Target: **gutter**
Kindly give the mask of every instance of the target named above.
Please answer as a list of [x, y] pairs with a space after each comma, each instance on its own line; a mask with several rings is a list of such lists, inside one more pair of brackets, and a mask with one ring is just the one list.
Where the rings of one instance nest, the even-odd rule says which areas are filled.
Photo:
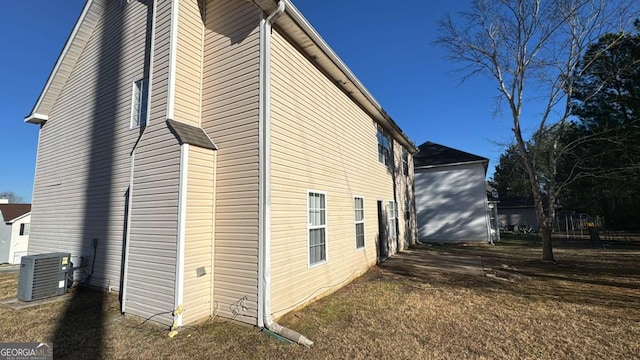
[[[398, 141], [406, 146], [410, 153], [414, 154], [418, 152], [417, 148], [408, 137], [375, 99], [373, 96], [357, 78], [347, 66], [329, 46], [303, 15], [300, 12], [289, 0], [280, 0], [286, 4], [287, 13], [292, 19], [303, 31], [333, 63], [346, 77], [353, 85], [376, 110], [382, 119], [388, 124], [387, 129], [391, 132], [396, 134], [401, 139], [405, 141]], [[340, 80], [341, 83], [346, 84], [344, 82]]]
[[263, 15], [260, 21], [259, 56], [259, 143], [259, 155], [260, 159], [259, 180], [259, 244], [258, 271], [258, 326], [302, 345], [309, 347], [314, 343], [302, 335], [274, 322], [271, 313], [271, 228], [271, 202], [270, 171], [271, 167], [270, 142], [270, 133], [271, 67], [270, 57], [271, 49], [271, 37], [272, 25], [285, 11], [287, 1], [280, 0], [276, 10], [265, 19]]
[[[178, 196], [178, 205], [176, 257], [176, 266], [174, 296], [174, 309], [172, 312], [174, 319], [169, 336], [173, 337], [177, 328], [183, 326], [183, 322], [184, 278], [185, 245], [186, 231], [186, 211], [188, 163], [189, 159], [189, 144], [183, 143], [180, 147], [180, 172]], [[170, 28], [169, 64], [167, 110], [166, 115], [167, 119], [174, 119], [175, 103], [177, 57], [178, 25], [179, 0], [172, 0], [171, 11]]]

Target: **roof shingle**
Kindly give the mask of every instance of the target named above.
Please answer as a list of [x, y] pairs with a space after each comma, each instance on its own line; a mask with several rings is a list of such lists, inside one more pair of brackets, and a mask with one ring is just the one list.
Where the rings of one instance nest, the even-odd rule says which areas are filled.
[[0, 204], [0, 212], [4, 222], [9, 222], [13, 220], [30, 212], [31, 210], [31, 204]]
[[486, 158], [448, 147], [428, 141], [418, 147], [419, 151], [414, 157], [414, 165], [416, 168], [423, 167], [441, 165], [466, 163], [475, 162], [487, 162], [490, 161]]

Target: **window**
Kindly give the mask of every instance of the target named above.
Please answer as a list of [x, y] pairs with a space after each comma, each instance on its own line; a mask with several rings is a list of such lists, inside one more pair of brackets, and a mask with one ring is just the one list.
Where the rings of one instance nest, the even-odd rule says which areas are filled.
[[377, 137], [378, 141], [378, 158], [379, 162], [385, 165], [389, 166], [391, 162], [390, 153], [390, 146], [389, 139], [380, 127], [378, 127]]
[[355, 227], [355, 231], [356, 249], [361, 249], [365, 247], [365, 240], [364, 207], [364, 201], [363, 197], [359, 197], [355, 196], [354, 199], [354, 211]]
[[148, 102], [147, 96], [148, 98], [147, 80], [141, 79], [133, 83], [132, 100], [131, 123], [131, 128], [135, 128], [142, 127], [146, 126], [147, 112]]
[[397, 210], [397, 206], [396, 202], [392, 201], [389, 201], [388, 206], [389, 231], [389, 233], [392, 238], [396, 238], [397, 234], [397, 222], [396, 222], [398, 215]]
[[30, 231], [30, 223], [21, 223], [20, 226], [20, 231], [19, 235], [23, 236], [24, 235], [29, 235]]
[[409, 173], [408, 153], [408, 152], [403, 147], [402, 152], [402, 163], [403, 175], [408, 177]]
[[318, 192], [309, 191], [308, 194], [308, 235], [309, 257], [309, 265], [312, 266], [326, 261], [327, 257], [326, 230], [326, 194]]
[[[409, 220], [411, 217], [411, 199], [407, 196], [405, 199], [405, 221]], [[408, 192], [407, 193], [408, 195]]]

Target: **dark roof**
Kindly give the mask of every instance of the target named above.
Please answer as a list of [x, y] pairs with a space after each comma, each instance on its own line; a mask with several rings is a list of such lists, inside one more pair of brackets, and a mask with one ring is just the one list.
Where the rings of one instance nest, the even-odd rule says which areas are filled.
[[181, 144], [185, 143], [188, 144], [193, 145], [207, 149], [217, 150], [217, 148], [210, 138], [202, 128], [186, 124], [175, 120], [167, 119], [166, 122], [169, 128]]
[[419, 151], [418, 153], [414, 155], [414, 166], [417, 168], [421, 167], [454, 164], [477, 162], [485, 162], [488, 164], [489, 159], [472, 154], [445, 146], [428, 141], [418, 147]]
[[2, 216], [4, 222], [9, 222], [30, 212], [31, 210], [31, 204], [15, 204], [0, 204], [0, 212]]

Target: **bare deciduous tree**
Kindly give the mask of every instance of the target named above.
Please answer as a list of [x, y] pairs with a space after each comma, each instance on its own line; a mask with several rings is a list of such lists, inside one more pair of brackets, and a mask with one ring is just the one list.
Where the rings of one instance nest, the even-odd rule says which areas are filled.
[[[552, 222], [555, 216], [555, 204], [562, 187], [556, 180], [556, 168], [561, 157], [566, 151], [560, 141], [569, 125], [574, 84], [577, 78], [589, 64], [579, 64], [587, 47], [605, 33], [616, 33], [630, 28], [633, 18], [629, 16], [635, 6], [634, 1], [580, 0], [475, 0], [470, 11], [459, 13], [457, 19], [447, 15], [439, 24], [440, 34], [435, 43], [446, 50], [450, 59], [463, 65], [460, 71], [464, 79], [479, 74], [488, 75], [497, 87], [499, 103], [507, 104], [512, 123], [512, 132], [532, 190], [532, 195], [543, 241], [543, 261], [554, 261], [551, 236]], [[532, 113], [527, 106], [527, 118], [537, 118], [530, 141], [522, 127], [523, 109], [531, 102], [544, 104], [542, 113]], [[548, 197], [547, 208], [543, 205], [543, 193]]]
[[0, 199], [6, 199], [10, 202], [8, 203], [18, 203], [22, 202], [22, 197], [18, 196], [18, 195], [11, 191], [2, 191], [4, 192], [0, 192]]

